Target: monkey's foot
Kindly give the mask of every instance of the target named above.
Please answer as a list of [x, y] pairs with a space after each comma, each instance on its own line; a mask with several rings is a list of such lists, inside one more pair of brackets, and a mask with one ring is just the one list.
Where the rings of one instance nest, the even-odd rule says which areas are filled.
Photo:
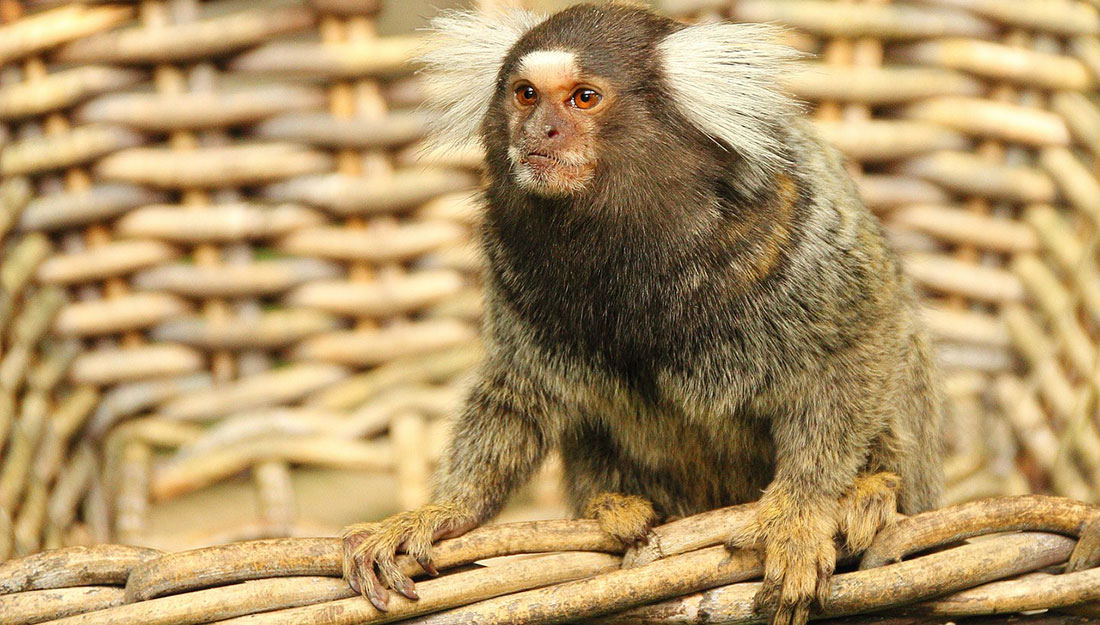
[[462, 534], [476, 525], [474, 517], [466, 510], [454, 505], [427, 505], [417, 510], [405, 512], [376, 523], [362, 523], [346, 527], [342, 533], [343, 544], [342, 553], [344, 577], [351, 587], [370, 601], [378, 609], [385, 612], [388, 608], [389, 594], [387, 589], [392, 589], [412, 600], [419, 599], [412, 580], [401, 571], [396, 563], [397, 552], [404, 552], [412, 556], [429, 575], [437, 575], [430, 556], [432, 543], [437, 540]]
[[601, 529], [611, 535], [624, 544], [628, 549], [636, 545], [648, 543], [648, 533], [656, 518], [656, 514], [651, 503], [642, 497], [615, 493], [602, 493], [594, 496], [585, 507], [584, 516], [595, 519], [599, 524]]
[[873, 474], [860, 474], [846, 495], [840, 500], [839, 530], [845, 537], [847, 549], [853, 554], [865, 551], [872, 543], [877, 533], [892, 523], [897, 512], [897, 494], [901, 481], [898, 475], [886, 471]]
[[765, 494], [759, 505], [756, 521], [731, 537], [726, 546], [732, 548], [754, 548], [762, 551], [764, 558], [764, 577], [762, 586], [755, 598], [753, 609], [759, 614], [772, 614], [772, 625], [804, 625], [808, 620], [812, 606], [822, 607], [828, 595], [830, 579], [836, 564], [836, 548], [834, 542], [837, 526], [837, 502], [821, 501], [797, 504], [788, 496], [777, 492]]

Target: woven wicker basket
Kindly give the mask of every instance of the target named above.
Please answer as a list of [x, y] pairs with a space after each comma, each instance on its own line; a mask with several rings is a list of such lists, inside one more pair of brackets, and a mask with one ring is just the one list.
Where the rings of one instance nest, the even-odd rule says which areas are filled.
[[[428, 477], [478, 351], [478, 256], [471, 244], [478, 155], [420, 165], [416, 157], [426, 123], [411, 66], [417, 35], [378, 35], [379, 14], [407, 9], [399, 0], [234, 1], [146, 0], [139, 4], [0, 0], [0, 330], [0, 559], [49, 547], [111, 541], [173, 550], [256, 537], [332, 534], [344, 523], [378, 517], [425, 502]], [[920, 2], [793, 0], [662, 0], [659, 9], [688, 19], [715, 17], [789, 24], [791, 43], [817, 56], [784, 78], [792, 91], [810, 104], [824, 134], [847, 154], [866, 201], [881, 216], [923, 293], [950, 393], [950, 503], [991, 495], [1047, 491], [1089, 501], [1100, 499], [1100, 422], [1097, 405], [1100, 286], [1096, 249], [1100, 227], [1100, 112], [1095, 91], [1100, 75], [1100, 12], [1095, 4], [1072, 0], [929, 0]], [[531, 518], [561, 516], [552, 463], [511, 514]]]

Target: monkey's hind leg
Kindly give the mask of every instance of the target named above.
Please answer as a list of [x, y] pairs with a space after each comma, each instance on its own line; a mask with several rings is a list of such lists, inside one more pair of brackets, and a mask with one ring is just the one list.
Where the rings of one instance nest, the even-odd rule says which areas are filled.
[[638, 496], [615, 493], [599, 493], [591, 498], [584, 509], [584, 517], [595, 519], [603, 530], [617, 539], [629, 548], [637, 544], [646, 542], [649, 530], [655, 522], [657, 516], [651, 503], [646, 499]]
[[845, 543], [848, 551], [854, 554], [863, 552], [869, 547], [878, 533], [893, 522], [897, 514], [897, 496], [901, 481], [899, 475], [889, 472], [870, 473], [859, 475], [850, 489], [841, 500], [838, 522], [838, 531], [845, 536]]

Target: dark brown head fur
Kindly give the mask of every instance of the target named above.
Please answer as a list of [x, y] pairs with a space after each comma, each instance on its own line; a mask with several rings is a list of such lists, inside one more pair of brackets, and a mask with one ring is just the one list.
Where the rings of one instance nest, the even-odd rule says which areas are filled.
[[[730, 296], [780, 269], [786, 248], [796, 241], [788, 222], [795, 218], [796, 185], [789, 176], [760, 188], [745, 183], [739, 156], [692, 125], [673, 103], [676, 97], [666, 88], [657, 44], [683, 25], [633, 8], [580, 5], [555, 15], [522, 36], [504, 59], [482, 131], [490, 177], [486, 238], [493, 273], [504, 297], [540, 334], [544, 344], [612, 369], [637, 388], [651, 392], [654, 363], [687, 365], [695, 347], [706, 343], [731, 311]], [[614, 98], [592, 116], [594, 129], [586, 139], [594, 144], [594, 176], [582, 189], [565, 195], [544, 195], [522, 185], [508, 150], [526, 138], [517, 129], [512, 87], [522, 60], [543, 49], [573, 53], [579, 81], [598, 81], [612, 89]], [[745, 275], [732, 275], [724, 269], [740, 264], [755, 268]]]

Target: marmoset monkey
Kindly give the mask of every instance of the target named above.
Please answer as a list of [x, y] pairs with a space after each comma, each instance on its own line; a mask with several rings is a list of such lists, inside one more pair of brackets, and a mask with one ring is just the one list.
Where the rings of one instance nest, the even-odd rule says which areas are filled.
[[457, 144], [476, 136], [487, 153], [486, 212], [480, 240], [488, 259], [484, 337], [487, 353], [439, 470], [432, 505], [345, 530], [345, 576], [378, 609], [386, 609], [389, 588], [416, 599], [413, 583], [394, 566], [396, 551], [414, 555], [431, 574], [431, 542], [462, 533], [492, 518], [554, 446], [560, 450], [569, 502], [628, 545], [642, 539], [656, 520], [760, 499], [756, 524], [730, 539], [731, 546], [762, 548], [766, 579], [756, 605], [779, 623], [804, 623], [813, 604], [826, 596], [839, 534], [855, 549], [866, 548], [887, 513], [859, 516], [870, 500], [913, 513], [936, 505], [942, 486], [939, 393], [912, 291], [874, 216], [863, 206], [835, 151], [821, 143], [794, 103], [775, 86], [784, 63], [797, 55], [767, 26], [726, 23], [685, 25], [636, 7], [580, 5], [543, 19], [521, 12], [492, 17], [452, 12], [434, 21], [436, 48], [425, 57], [429, 94], [441, 114], [440, 139]]

